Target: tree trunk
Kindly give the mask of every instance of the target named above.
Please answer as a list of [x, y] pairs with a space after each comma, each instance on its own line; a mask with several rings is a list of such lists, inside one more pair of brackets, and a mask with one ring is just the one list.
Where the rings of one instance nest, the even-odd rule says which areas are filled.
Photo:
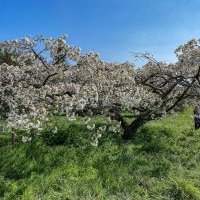
[[146, 120], [141, 117], [136, 118], [130, 125], [128, 125], [124, 130], [124, 132], [122, 136], [123, 139], [126, 140], [132, 139], [135, 135], [137, 131], [146, 121]]
[[135, 135], [138, 129], [147, 121], [147, 117], [143, 116], [139, 116], [129, 125], [124, 119], [121, 114], [117, 110], [113, 109], [111, 110], [110, 111], [110, 115], [111, 119], [113, 119], [119, 121], [121, 124], [122, 130], [123, 128], [123, 133], [122, 137], [124, 140], [128, 140], [133, 138]]
[[11, 140], [13, 146], [14, 144], [15, 146], [16, 140], [16, 135], [14, 131], [12, 131], [12, 142]]

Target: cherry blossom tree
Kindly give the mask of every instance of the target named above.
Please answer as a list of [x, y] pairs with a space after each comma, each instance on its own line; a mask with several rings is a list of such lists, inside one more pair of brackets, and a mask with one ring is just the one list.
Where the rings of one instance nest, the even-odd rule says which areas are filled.
[[176, 53], [178, 61], [173, 64], [168, 64], [161, 62], [156, 61], [153, 57], [147, 54], [139, 55], [149, 61], [142, 68], [138, 69], [135, 75], [135, 79], [137, 91], [134, 96], [132, 110], [135, 114], [135, 118], [132, 123], [128, 125], [121, 116], [119, 112], [113, 112], [113, 118], [121, 122], [124, 129], [123, 139], [129, 139], [133, 137], [139, 127], [148, 121], [154, 119], [159, 118], [171, 112], [179, 110], [186, 104], [195, 105], [199, 101], [200, 93], [200, 45], [199, 40], [192, 40], [176, 49], [175, 53]]
[[[5, 41], [0, 43], [0, 107], [1, 115], [6, 115], [9, 127], [11, 128], [13, 137], [13, 144], [15, 140], [15, 130], [20, 128], [27, 130], [27, 137], [25, 140], [29, 140], [39, 133], [43, 122], [45, 122], [52, 113], [60, 112], [65, 113], [68, 118], [77, 114], [86, 115], [104, 114], [108, 115], [113, 119], [120, 122], [122, 130], [122, 138], [129, 139], [134, 136], [138, 128], [148, 121], [154, 119], [162, 117], [168, 113], [179, 109], [187, 102], [193, 104], [199, 98], [200, 74], [200, 48], [199, 41], [193, 40], [179, 47], [176, 51], [178, 61], [173, 64], [168, 64], [156, 61], [153, 57], [147, 54], [141, 54], [140, 57], [146, 59], [147, 63], [142, 67], [136, 69], [134, 65], [129, 63], [109, 63], [101, 60], [98, 54], [94, 53], [81, 53], [80, 49], [72, 46], [68, 44], [66, 37], [52, 38], [37, 37], [35, 38], [25, 38], [18, 40]], [[134, 116], [133, 122], [129, 125], [120, 113], [124, 110], [132, 112]]]
[[[0, 77], [0, 85], [1, 89], [0, 104], [1, 110], [7, 111], [7, 119], [12, 129], [23, 128], [30, 130], [32, 128], [39, 128], [40, 121], [46, 118], [50, 110], [57, 108], [61, 105], [63, 101], [68, 101], [76, 89], [72, 83], [67, 80], [67, 74], [65, 77], [65, 73], [71, 66], [67, 63], [72, 59], [76, 61], [79, 56], [79, 49], [69, 46], [66, 42], [65, 38], [61, 37], [57, 39], [38, 37], [36, 38], [25, 38], [20, 40], [6, 41], [1, 43], [0, 46], [1, 52], [7, 55], [14, 55], [10, 59], [2, 60], [0, 67], [1, 76]], [[13, 143], [14, 141], [14, 132], [13, 134]]]

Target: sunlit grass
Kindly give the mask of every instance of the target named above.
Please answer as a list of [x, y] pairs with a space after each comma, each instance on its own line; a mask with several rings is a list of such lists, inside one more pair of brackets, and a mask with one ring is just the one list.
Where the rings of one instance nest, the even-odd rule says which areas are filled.
[[[129, 142], [121, 142], [109, 139], [103, 141], [99, 147], [93, 147], [84, 143], [77, 145], [78, 140], [72, 140], [76, 145], [70, 144], [48, 146], [41, 140], [31, 144], [19, 144], [14, 147], [8, 146], [2, 146], [0, 149], [0, 199], [47, 200], [69, 200], [80, 199], [91, 200], [95, 199], [104, 200], [126, 200], [130, 199], [137, 200], [167, 200], [171, 199], [178, 200], [196, 200], [200, 199], [200, 131], [194, 131], [193, 126], [192, 113], [190, 109], [186, 109], [184, 112], [168, 116], [161, 120], [153, 121], [143, 126], [139, 131], [135, 139]], [[70, 122], [66, 122], [65, 117], [58, 117], [52, 121], [57, 121], [58, 125], [64, 130], [69, 131], [69, 127], [73, 124], [71, 131], [79, 137], [83, 134], [87, 134], [87, 130], [82, 127], [85, 120], [81, 118], [76, 121]], [[106, 119], [99, 116], [93, 120], [99, 123], [107, 123]]]

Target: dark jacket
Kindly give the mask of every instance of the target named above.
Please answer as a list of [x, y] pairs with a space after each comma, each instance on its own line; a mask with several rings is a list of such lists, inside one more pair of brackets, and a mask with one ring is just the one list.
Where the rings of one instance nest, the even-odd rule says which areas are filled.
[[194, 117], [195, 129], [199, 129], [200, 127], [200, 106], [195, 106], [194, 111]]

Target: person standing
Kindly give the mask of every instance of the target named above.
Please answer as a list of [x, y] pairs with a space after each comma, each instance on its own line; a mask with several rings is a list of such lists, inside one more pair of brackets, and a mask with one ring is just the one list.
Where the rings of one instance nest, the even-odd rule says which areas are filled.
[[194, 111], [194, 121], [195, 129], [199, 129], [200, 127], [200, 106], [198, 105], [199, 106], [195, 106]]

